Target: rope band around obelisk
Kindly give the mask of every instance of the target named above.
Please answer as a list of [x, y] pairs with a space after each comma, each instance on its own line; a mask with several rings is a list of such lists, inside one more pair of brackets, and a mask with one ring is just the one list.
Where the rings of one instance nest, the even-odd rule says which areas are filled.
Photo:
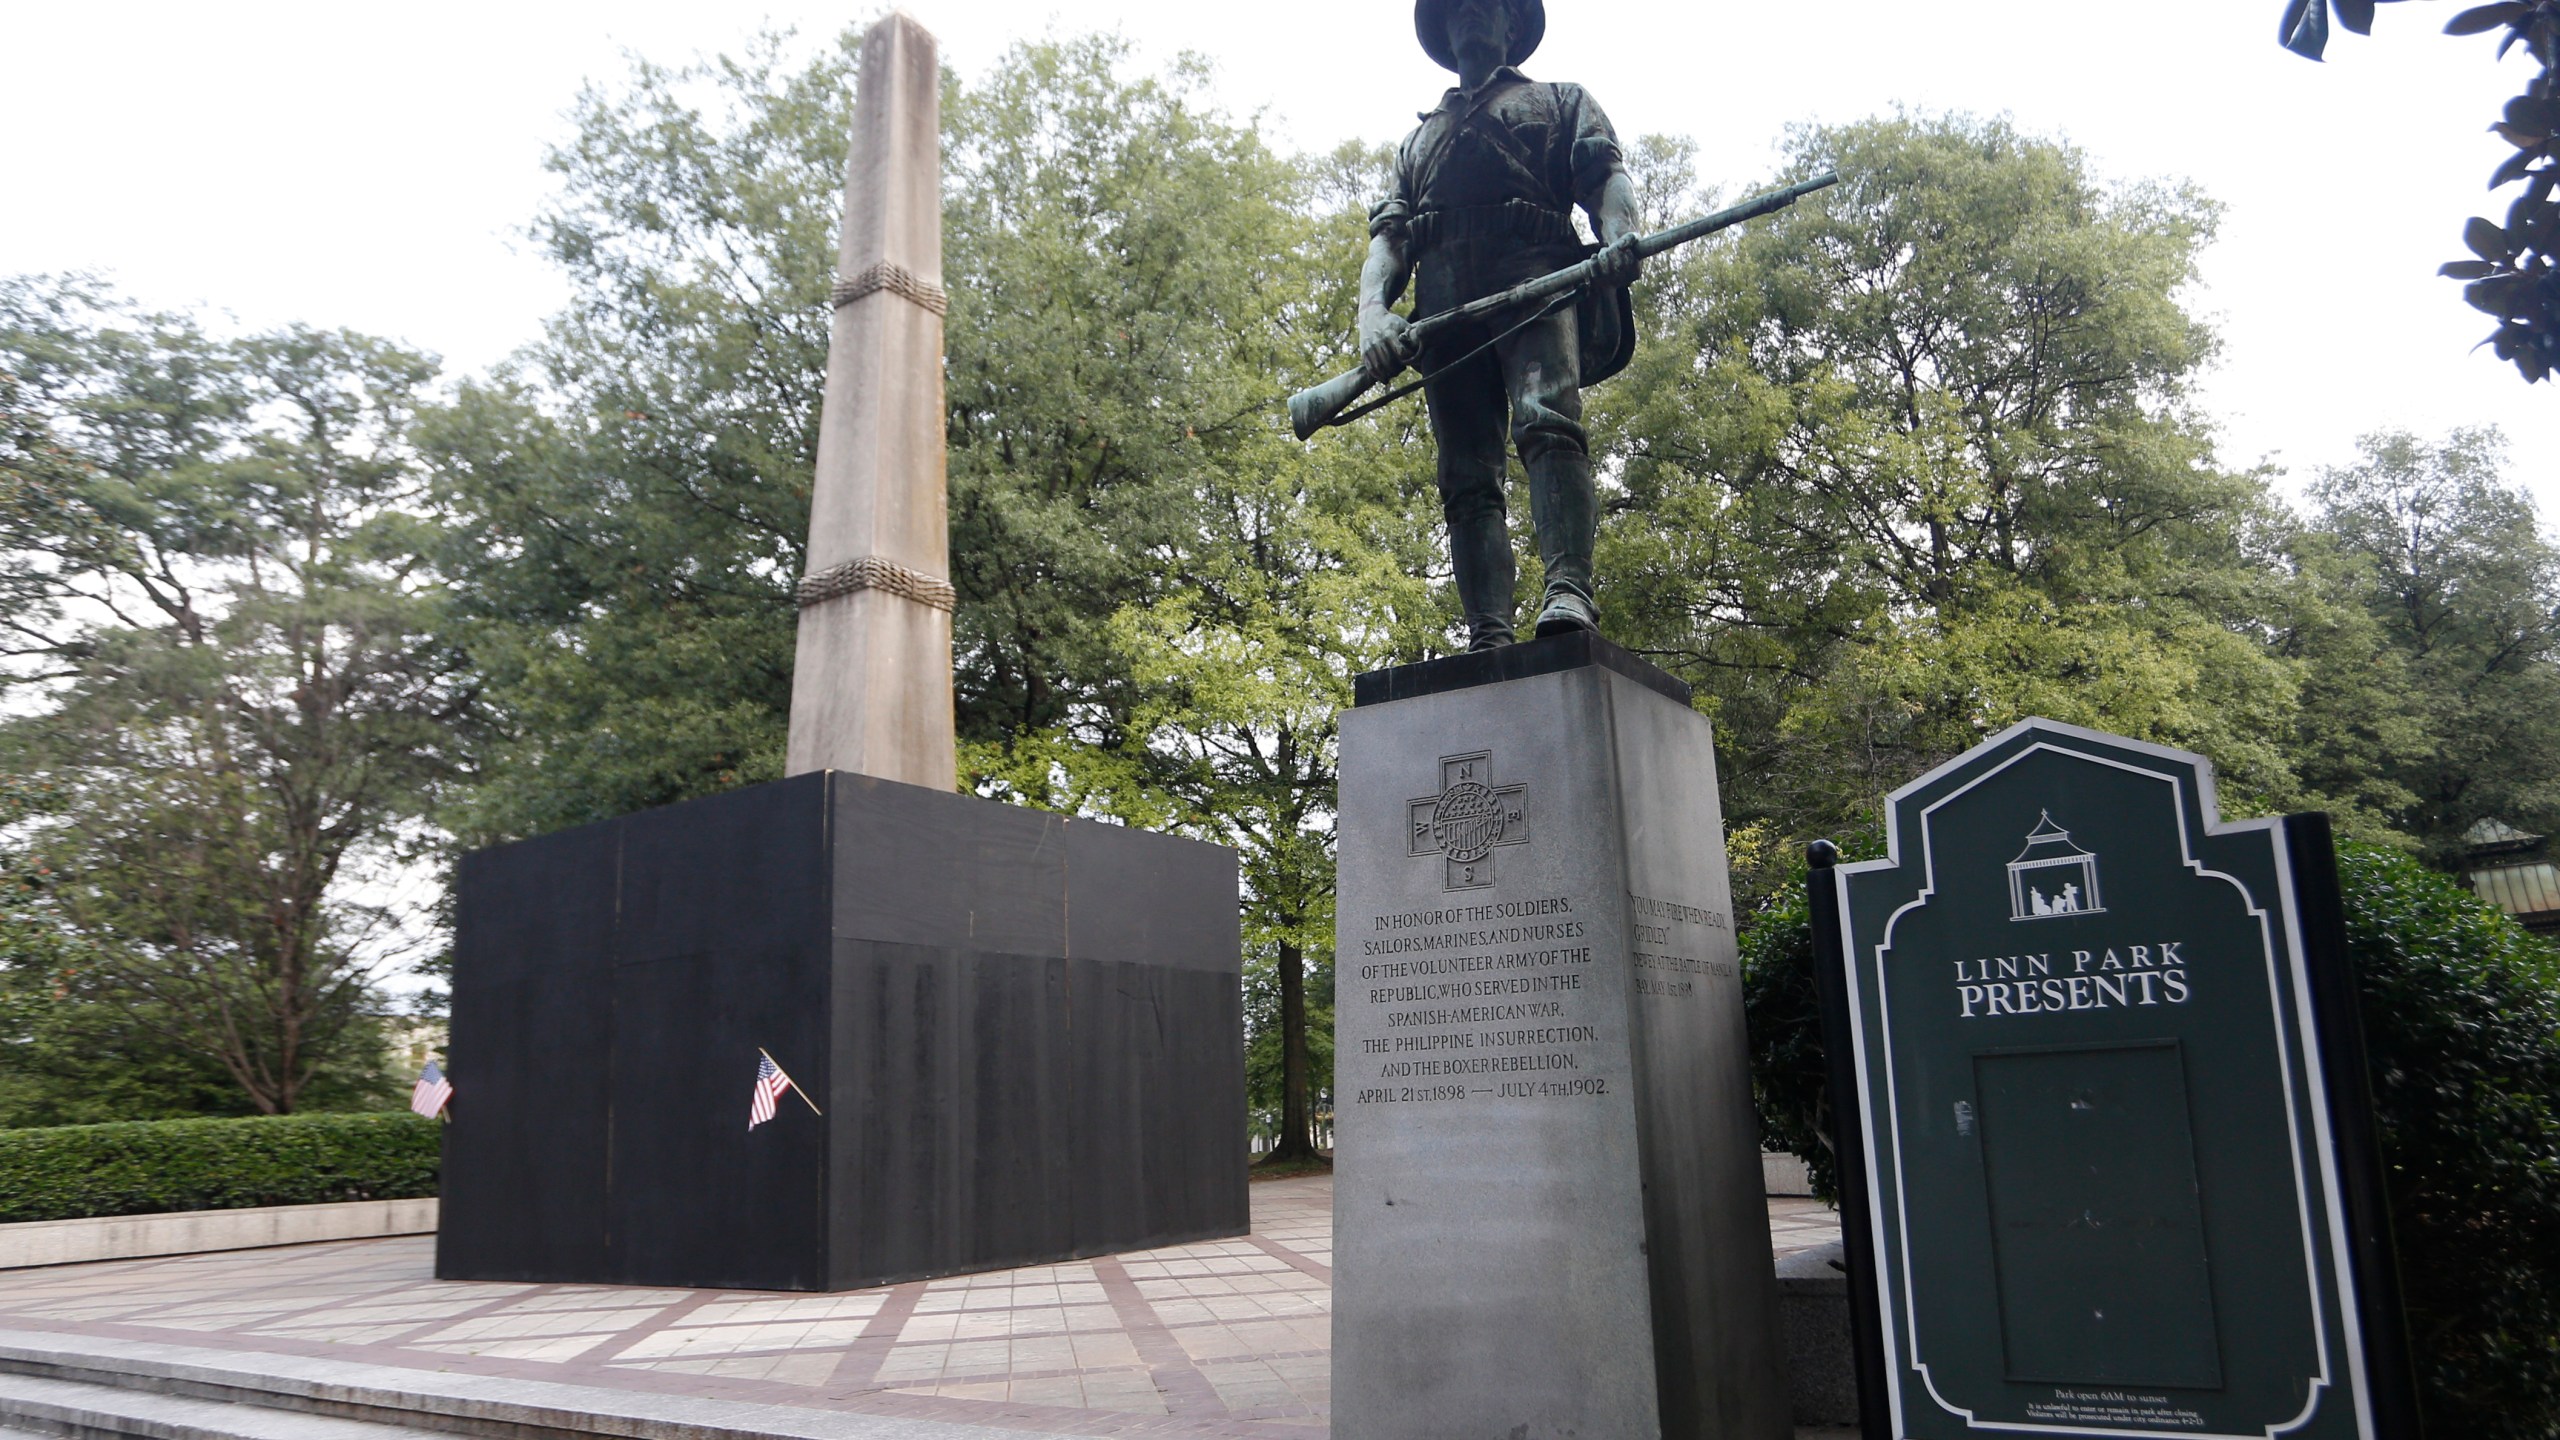
[[956, 609], [956, 589], [948, 582], [915, 569], [878, 557], [866, 555], [803, 577], [796, 589], [797, 606], [806, 608], [840, 596], [868, 589], [899, 595], [946, 613]]
[[904, 267], [890, 261], [882, 261], [849, 278], [839, 280], [830, 293], [832, 306], [841, 308], [871, 294], [887, 291], [907, 299], [938, 316], [946, 315], [948, 306], [947, 293], [939, 286], [918, 277]]

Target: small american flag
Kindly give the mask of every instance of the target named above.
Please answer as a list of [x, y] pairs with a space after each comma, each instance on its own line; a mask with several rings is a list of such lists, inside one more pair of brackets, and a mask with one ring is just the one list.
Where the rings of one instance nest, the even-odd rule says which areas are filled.
[[760, 1062], [756, 1076], [751, 1103], [748, 1130], [775, 1118], [778, 1098], [784, 1091], [793, 1087], [793, 1082], [770, 1057], [760, 1051]]
[[453, 1087], [435, 1062], [429, 1060], [414, 1086], [410, 1107], [414, 1112], [431, 1119], [436, 1117], [444, 1108], [453, 1094]]

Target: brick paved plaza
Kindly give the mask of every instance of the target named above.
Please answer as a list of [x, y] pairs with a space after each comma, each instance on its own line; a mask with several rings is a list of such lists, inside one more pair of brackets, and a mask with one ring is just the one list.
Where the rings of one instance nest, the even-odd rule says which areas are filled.
[[[827, 1295], [448, 1282], [431, 1279], [431, 1239], [425, 1236], [0, 1272], [0, 1328], [350, 1360], [388, 1367], [513, 1377], [972, 1424], [1036, 1434], [1307, 1437], [1327, 1424], [1332, 1181], [1319, 1177], [1256, 1184], [1250, 1237], [1084, 1261]], [[1808, 1199], [1771, 1199], [1772, 1245], [1782, 1255], [1834, 1238], [1837, 1218]]]

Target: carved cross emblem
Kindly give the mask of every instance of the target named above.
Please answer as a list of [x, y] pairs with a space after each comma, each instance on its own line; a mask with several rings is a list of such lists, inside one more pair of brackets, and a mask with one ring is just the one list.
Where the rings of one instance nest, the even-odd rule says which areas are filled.
[[1494, 850], [1499, 847], [1525, 844], [1530, 839], [1525, 814], [1525, 783], [1495, 785], [1490, 778], [1489, 750], [1441, 759], [1441, 793], [1409, 800], [1409, 853], [1414, 856], [1439, 855], [1445, 862], [1445, 890], [1489, 888], [1494, 882]]

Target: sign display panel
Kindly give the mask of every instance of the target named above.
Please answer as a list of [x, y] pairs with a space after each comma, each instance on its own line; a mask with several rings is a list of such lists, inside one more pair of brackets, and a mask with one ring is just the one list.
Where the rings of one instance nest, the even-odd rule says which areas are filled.
[[1921, 1440], [1992, 1433], [2063, 1436], [2378, 1437], [2398, 1434], [2407, 1388], [2357, 1040], [2336, 915], [2334, 861], [2320, 817], [2222, 823], [2203, 758], [2038, 719], [2024, 723], [1897, 792], [1888, 805], [1888, 858], [1813, 872], [1841, 1123], [1845, 1218], [1865, 1349], [1867, 1434]]

